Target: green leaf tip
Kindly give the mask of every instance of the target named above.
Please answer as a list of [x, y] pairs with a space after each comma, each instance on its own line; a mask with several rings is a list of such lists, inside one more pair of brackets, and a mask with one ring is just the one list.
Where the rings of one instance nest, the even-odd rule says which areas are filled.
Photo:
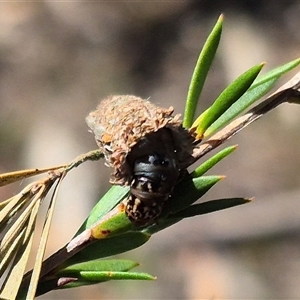
[[177, 186], [175, 188], [172, 199], [171, 208], [172, 213], [179, 211], [185, 208], [196, 201], [200, 198], [207, 192], [218, 182], [224, 178], [224, 176], [218, 175], [212, 175], [210, 176], [203, 176], [195, 178], [190, 177], [183, 181]]
[[251, 202], [251, 199], [243, 198], [223, 198], [225, 199], [221, 199], [213, 200], [202, 203], [192, 205], [181, 211], [173, 215], [170, 215], [169, 218], [180, 218], [182, 219], [210, 213], [217, 211], [222, 210], [233, 207], [238, 205], [245, 204]]
[[241, 113], [243, 112], [259, 99], [268, 93], [275, 84], [280, 78], [284, 74], [298, 66], [300, 63], [300, 59], [295, 59], [270, 71], [265, 74], [258, 76], [248, 90], [215, 122], [205, 131], [205, 136], [209, 136], [216, 132], [231, 121]]
[[285, 64], [277, 67], [271, 70], [265, 74], [258, 76], [256, 80], [253, 83], [249, 90], [250, 90], [256, 87], [257, 86], [269, 81], [275, 78], [279, 78], [284, 74], [298, 66], [300, 63], [300, 58], [298, 58]]
[[183, 118], [183, 127], [188, 128], [192, 125], [198, 101], [204, 85], [207, 75], [212, 63], [216, 53], [219, 43], [221, 37], [223, 21], [223, 15], [220, 15], [214, 27], [208, 37], [199, 55], [189, 86], [186, 103]]
[[223, 91], [210, 107], [199, 116], [193, 124], [192, 127], [197, 127], [197, 130], [196, 130], [198, 137], [204, 136], [206, 129], [210, 127], [221, 115], [241, 97], [249, 88], [265, 64], [266, 63], [262, 63], [255, 66], [246, 71], [225, 88]]
[[[64, 282], [64, 278], [72, 278], [76, 279], [76, 286], [88, 285], [100, 282], [111, 280], [126, 280], [130, 279], [139, 280], [152, 280], [157, 279], [154, 277], [146, 273], [134, 272], [128, 272], [132, 269], [140, 265], [139, 263], [129, 260], [114, 259], [110, 259], [104, 260], [98, 259], [89, 261], [68, 266], [64, 269], [60, 270], [57, 274], [61, 282]], [[67, 283], [61, 285], [60, 288], [65, 288], [76, 287], [73, 285], [74, 281], [72, 279], [71, 282], [65, 281]]]
[[204, 174], [210, 169], [214, 166], [220, 161], [226, 157], [230, 154], [235, 150], [237, 149], [238, 145], [232, 145], [234, 146], [230, 146], [222, 150], [213, 156], [203, 163], [192, 172], [191, 175], [194, 178], [202, 176]]
[[95, 271], [93, 272], [102, 271], [121, 271], [123, 272], [128, 271], [140, 265], [139, 264], [139, 263], [129, 260], [115, 259], [94, 259], [96, 260], [92, 260], [67, 266], [67, 267], [58, 271], [57, 274], [60, 276], [70, 276], [78, 273], [82, 271]]
[[90, 285], [107, 281], [116, 280], [154, 280], [157, 278], [147, 273], [137, 272], [129, 272], [107, 271], [100, 272], [90, 271], [82, 271], [75, 277], [63, 277], [59, 279], [59, 285], [56, 289], [62, 289], [71, 288]]

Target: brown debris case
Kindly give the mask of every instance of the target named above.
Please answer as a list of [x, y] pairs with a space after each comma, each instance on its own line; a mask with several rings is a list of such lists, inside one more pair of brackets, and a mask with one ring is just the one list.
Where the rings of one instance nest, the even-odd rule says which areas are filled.
[[[112, 95], [102, 100], [96, 110], [90, 113], [86, 119], [87, 124], [95, 135], [95, 139], [100, 149], [104, 153], [106, 160], [106, 164], [114, 169], [110, 182], [114, 184], [126, 185], [130, 184], [131, 170], [126, 158], [136, 144], [142, 139], [155, 132], [158, 134], [163, 134], [164, 130], [159, 133], [161, 128], [166, 128], [170, 129], [175, 148], [179, 168], [182, 163], [192, 155], [194, 138], [193, 134], [182, 127], [182, 122], [179, 115], [173, 116], [173, 106], [167, 109], [158, 107], [148, 101], [132, 95]], [[163, 141], [164, 137], [160, 138], [157, 139]]]

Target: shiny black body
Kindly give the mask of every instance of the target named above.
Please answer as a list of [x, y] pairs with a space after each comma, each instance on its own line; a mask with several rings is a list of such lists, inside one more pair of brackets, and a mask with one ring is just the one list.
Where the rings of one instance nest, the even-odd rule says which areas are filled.
[[[130, 220], [137, 224], [144, 225], [150, 223], [160, 215], [164, 204], [169, 198], [178, 180], [180, 171], [179, 171], [176, 158], [176, 150], [173, 144], [169, 131], [164, 131], [159, 133], [165, 135], [161, 137], [156, 133], [159, 136], [151, 136], [140, 143], [137, 147], [137, 151], [132, 154], [142, 154], [142, 156], [135, 157], [131, 155], [132, 172], [132, 176], [130, 188], [130, 194], [126, 203], [126, 213]], [[161, 143], [157, 143], [157, 140], [161, 140]], [[145, 153], [150, 152], [149, 155]]]

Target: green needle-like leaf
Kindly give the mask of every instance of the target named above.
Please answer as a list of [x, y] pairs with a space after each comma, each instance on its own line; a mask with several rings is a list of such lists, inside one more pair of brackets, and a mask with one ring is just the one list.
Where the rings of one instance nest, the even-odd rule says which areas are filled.
[[224, 177], [222, 176], [204, 176], [193, 178], [190, 176], [178, 184], [175, 189], [172, 197], [171, 204], [171, 213], [175, 213], [184, 209], [196, 201], [204, 195], [207, 191]]
[[55, 276], [49, 276], [38, 288], [37, 296], [46, 293], [51, 290], [56, 289], [60, 289], [71, 288], [95, 284], [111, 280], [152, 280], [157, 279], [148, 273], [132, 272], [127, 272], [140, 264], [127, 260], [94, 260], [71, 266], [56, 273]]
[[241, 198], [229, 198], [225, 199], [220, 199], [208, 201], [203, 203], [197, 204], [192, 205], [181, 211], [169, 216], [168, 219], [178, 218], [183, 219], [181, 218], [186, 218], [209, 213], [225, 209], [239, 205], [247, 203], [251, 201], [251, 199]]
[[221, 15], [218, 20], [212, 31], [206, 41], [202, 49], [195, 67], [191, 80], [188, 92], [184, 114], [183, 119], [183, 127], [187, 128], [191, 127], [194, 117], [199, 97], [203, 88], [204, 83], [218, 47], [222, 31], [223, 19], [223, 15]]
[[187, 208], [189, 206], [200, 198], [213, 186], [224, 177], [222, 176], [204, 176], [196, 178], [189, 177], [184, 180], [177, 185], [175, 189], [174, 193], [170, 201], [170, 207], [165, 208], [161, 215], [166, 217], [160, 220], [155, 224], [144, 229], [143, 232], [151, 235], [172, 225], [180, 221], [180, 218], [174, 219], [168, 219], [169, 213], [173, 214]]
[[95, 259], [97, 260], [92, 260], [85, 262], [80, 263], [69, 266], [61, 270], [56, 274], [59, 276], [73, 276], [77, 274], [82, 271], [121, 271], [123, 272], [128, 271], [135, 267], [139, 265], [137, 262], [134, 262], [130, 260], [121, 260], [115, 259], [105, 260]]
[[127, 187], [116, 186], [112, 186], [109, 190], [98, 202], [92, 210], [90, 214], [78, 231], [76, 234], [77, 235], [86, 229], [89, 228], [98, 221], [110, 211], [120, 202], [124, 199], [127, 194], [128, 194], [129, 190]]
[[102, 272], [82, 271], [81, 270], [79, 279], [90, 280], [98, 282], [100, 281], [115, 280], [153, 280], [156, 278], [146, 273], [132, 272], [124, 272], [108, 271]]
[[273, 79], [278, 78], [279, 78], [284, 74], [298, 66], [300, 63], [300, 58], [299, 58], [273, 69], [265, 74], [258, 77], [256, 79], [253, 83], [251, 87], [250, 86], [249, 91], [254, 88]]
[[70, 282], [66, 284], [59, 287], [58, 289], [72, 288], [77, 287], [89, 285], [103, 282], [113, 280], [154, 280], [157, 278], [147, 273], [131, 272], [116, 272], [106, 271], [102, 272], [82, 271], [76, 278], [76, 279], [71, 278], [75, 281], [70, 280]]
[[137, 231], [135, 232], [129, 232], [116, 236], [109, 238], [96, 241], [73, 256], [64, 263], [64, 267], [75, 264], [96, 259], [102, 258], [110, 256], [119, 254], [139, 247], [148, 241], [151, 235]]
[[253, 67], [241, 75], [224, 90], [211, 106], [203, 113], [199, 116], [192, 126], [193, 127], [197, 127], [196, 133], [197, 131], [198, 136], [202, 137], [208, 127], [213, 123], [234, 103], [246, 92], [253, 82], [257, 76], [264, 65], [265, 64], [261, 64]]
[[249, 106], [266, 94], [274, 85], [278, 79], [276, 78], [262, 84], [250, 90], [250, 89], [243, 95], [222, 115], [206, 130], [204, 136], [207, 137], [211, 135], [223, 127], [231, 121], [242, 112], [246, 110]]
[[237, 146], [230, 146], [222, 150], [207, 160], [194, 170], [191, 174], [191, 176], [195, 178], [198, 177], [202, 176], [204, 174], [215, 165], [224, 158], [230, 154], [235, 150], [236, 150]]
[[174, 214], [170, 214], [167, 218], [152, 226], [144, 230], [146, 233], [153, 234], [158, 232], [177, 223], [183, 219], [186, 218], [205, 214], [229, 208], [238, 205], [247, 203], [252, 200], [241, 198], [233, 198], [231, 199], [222, 199], [214, 200], [203, 203], [192, 205]]
[[276, 68], [277, 69], [272, 70], [264, 75], [257, 77], [256, 79], [246, 93], [239, 98], [223, 115], [206, 130], [205, 135], [206, 137], [209, 136], [227, 124], [237, 116], [244, 111], [256, 101], [269, 92], [274, 85], [282, 75], [294, 68], [300, 64], [300, 58], [293, 61]]

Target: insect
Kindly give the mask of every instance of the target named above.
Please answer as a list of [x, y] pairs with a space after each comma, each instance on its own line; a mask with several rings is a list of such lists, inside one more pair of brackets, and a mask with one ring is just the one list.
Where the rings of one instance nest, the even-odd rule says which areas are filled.
[[104, 153], [107, 165], [114, 169], [110, 180], [111, 184], [130, 185], [130, 194], [124, 202], [126, 214], [131, 221], [138, 225], [146, 225], [155, 222], [160, 215], [164, 205], [169, 199], [182, 171], [181, 165], [192, 154], [195, 138], [191, 132], [183, 128], [179, 115], [172, 116], [173, 108], [166, 109], [158, 107], [146, 100], [130, 95], [117, 95], [106, 98], [101, 102], [96, 111], [90, 113], [86, 120], [94, 135], [100, 150]]
[[178, 180], [180, 172], [175, 145], [172, 139], [172, 133], [168, 128], [163, 128], [158, 131], [148, 135], [141, 139], [133, 148], [127, 159], [132, 168], [132, 176], [130, 182], [130, 194], [126, 202], [126, 213], [131, 221], [140, 224], [148, 223], [157, 218], [160, 214], [164, 204], [169, 198]]

